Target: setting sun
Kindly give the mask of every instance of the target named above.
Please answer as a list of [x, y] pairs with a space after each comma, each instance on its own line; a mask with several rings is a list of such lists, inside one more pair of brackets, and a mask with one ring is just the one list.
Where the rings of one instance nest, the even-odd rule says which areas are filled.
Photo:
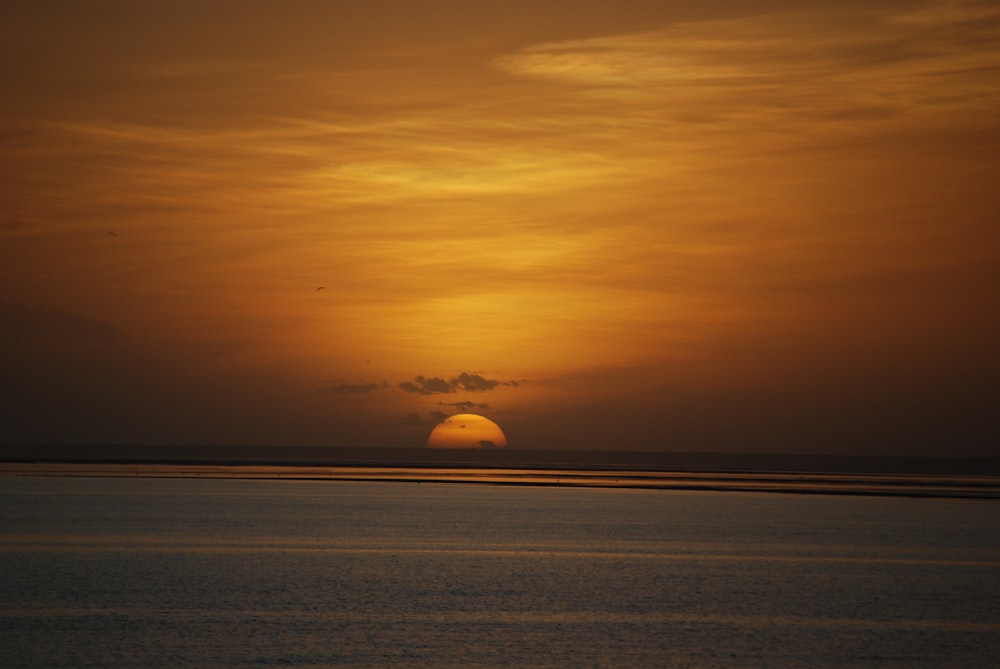
[[492, 421], [482, 416], [474, 414], [457, 414], [447, 418], [438, 424], [432, 431], [428, 439], [427, 446], [433, 448], [470, 449], [481, 448], [505, 448], [507, 444], [506, 437], [498, 425]]

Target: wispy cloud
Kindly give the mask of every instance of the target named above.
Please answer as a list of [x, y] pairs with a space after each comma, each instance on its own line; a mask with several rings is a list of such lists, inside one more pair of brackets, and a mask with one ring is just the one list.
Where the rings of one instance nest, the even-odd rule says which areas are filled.
[[925, 115], [977, 103], [982, 111], [997, 100], [1000, 93], [982, 74], [1000, 69], [1000, 10], [991, 2], [939, 2], [910, 12], [894, 13], [874, 5], [870, 10], [803, 10], [738, 19], [723, 19], [682, 23], [650, 32], [540, 44], [497, 58], [494, 66], [514, 76], [541, 79], [574, 86], [578, 94], [633, 105], [630, 116], [635, 116], [635, 105], [657, 104], [658, 117], [675, 122], [703, 123], [762, 122], [768, 118], [805, 127], [821, 119], [832, 122], [877, 120], [901, 114]]

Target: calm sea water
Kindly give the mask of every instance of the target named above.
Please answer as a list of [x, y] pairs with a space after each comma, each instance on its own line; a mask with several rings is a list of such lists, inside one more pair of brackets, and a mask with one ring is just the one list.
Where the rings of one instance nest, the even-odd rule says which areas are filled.
[[0, 478], [0, 662], [4, 667], [796, 667], [1000, 667], [1000, 502], [989, 501], [433, 484], [171, 479], [5, 478]]

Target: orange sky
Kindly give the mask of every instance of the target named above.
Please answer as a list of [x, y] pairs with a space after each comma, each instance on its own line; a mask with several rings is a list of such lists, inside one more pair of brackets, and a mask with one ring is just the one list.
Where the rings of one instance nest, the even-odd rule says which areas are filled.
[[996, 454], [1000, 326], [1000, 8], [991, 2], [554, 0], [477, 3], [458, 0], [343, 0], [336, 2], [66, 2], [0, 7], [0, 364], [0, 440], [420, 446], [441, 414], [478, 412], [501, 424], [512, 448], [592, 448], [794, 452]]

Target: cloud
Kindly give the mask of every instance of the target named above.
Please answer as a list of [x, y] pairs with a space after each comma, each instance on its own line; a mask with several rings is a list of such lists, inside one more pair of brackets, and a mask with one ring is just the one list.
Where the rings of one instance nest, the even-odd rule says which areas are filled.
[[423, 395], [452, 393], [457, 392], [483, 392], [492, 390], [502, 385], [517, 385], [517, 382], [504, 382], [500, 380], [486, 378], [479, 374], [463, 372], [456, 376], [451, 378], [417, 376], [411, 381], [405, 381], [398, 384], [400, 388], [406, 392]]
[[24, 342], [51, 341], [86, 343], [106, 343], [115, 339], [118, 333], [115, 327], [103, 321], [67, 313], [57, 310], [42, 310], [24, 305], [11, 303], [0, 303], [0, 341], [20, 341]]
[[327, 385], [321, 389], [321, 392], [327, 394], [364, 394], [372, 392], [379, 389], [388, 387], [388, 383], [384, 381], [381, 383], [370, 382], [366, 383], [340, 383]]
[[[451, 378], [419, 375], [408, 381], [404, 381], [394, 384], [407, 393], [422, 395], [447, 394], [462, 392], [486, 392], [502, 386], [516, 387], [524, 381], [491, 379], [476, 373], [463, 372]], [[390, 388], [394, 385], [385, 380], [379, 382], [345, 382], [331, 383], [320, 388], [321, 393], [335, 395], [349, 395], [366, 394]], [[444, 406], [453, 406], [459, 408], [489, 408], [489, 404], [463, 401], [448, 403], [438, 403]]]
[[491, 405], [487, 403], [477, 403], [469, 401], [460, 401], [458, 402], [452, 402], [448, 403], [442, 402], [437, 403], [441, 406], [450, 406], [467, 413], [473, 409], [490, 409]]
[[406, 381], [398, 384], [400, 388], [407, 392], [412, 393], [426, 395], [437, 393], [449, 393], [454, 391], [451, 382], [439, 377], [425, 377], [420, 375], [415, 377], [413, 381]]
[[455, 387], [465, 391], [475, 392], [492, 390], [502, 383], [498, 380], [494, 379], [487, 379], [478, 374], [462, 373], [451, 381]]
[[923, 114], [976, 102], [985, 110], [997, 99], [996, 88], [984, 74], [1000, 65], [1000, 10], [991, 2], [938, 2], [909, 13], [895, 13], [877, 5], [865, 12], [796, 11], [746, 18], [683, 22], [653, 31], [537, 44], [497, 58], [493, 67], [515, 77], [563, 83], [596, 99], [654, 105], [673, 121], [734, 122], [794, 121], [806, 127], [818, 120], [866, 122], [910, 114]]

